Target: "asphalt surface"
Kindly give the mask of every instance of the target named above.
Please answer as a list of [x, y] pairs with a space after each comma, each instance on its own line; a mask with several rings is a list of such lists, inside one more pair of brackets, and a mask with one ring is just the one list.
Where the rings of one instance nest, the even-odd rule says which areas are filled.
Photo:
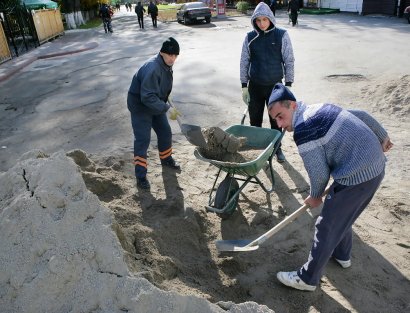
[[0, 65], [0, 82], [4, 81], [8, 79], [37, 60], [59, 57], [83, 52], [98, 47], [98, 43], [94, 41], [90, 41], [84, 40], [84, 34], [90, 32], [79, 30], [71, 30], [49, 42], [16, 58], [14, 58]]
[[[241, 98], [241, 86], [239, 80], [239, 60], [244, 35], [251, 29], [250, 16], [230, 17], [212, 20], [210, 24], [184, 26], [175, 22], [161, 23], [154, 29], [149, 18], [145, 19], [145, 30], [139, 30], [135, 14], [131, 12], [120, 12], [113, 20], [114, 34], [105, 34], [103, 28], [66, 31], [64, 35], [21, 56], [0, 65], [0, 147], [0, 170], [6, 170], [19, 155], [32, 148], [41, 148], [51, 152], [61, 149], [81, 148], [90, 153], [112, 154], [131, 150], [131, 130], [126, 103], [126, 94], [133, 75], [141, 64], [158, 52], [163, 41], [171, 35], [180, 42], [181, 53], [174, 67], [174, 80], [173, 97], [175, 105], [183, 114], [183, 121], [193, 125], [226, 127], [240, 122], [244, 108]], [[409, 74], [410, 62], [408, 56], [410, 27], [402, 18], [378, 16], [359, 16], [355, 14], [300, 15], [298, 27], [290, 27], [286, 11], [278, 11], [276, 15], [277, 26], [288, 29], [296, 57], [294, 91], [297, 97], [310, 102], [343, 99], [347, 105], [354, 102], [357, 92], [339, 87], [343, 80], [354, 80], [358, 78], [359, 82], [381, 78], [388, 73], [390, 78]], [[176, 123], [172, 123], [174, 138], [183, 142], [184, 138]], [[110, 144], [100, 141], [104, 136], [111, 138]]]

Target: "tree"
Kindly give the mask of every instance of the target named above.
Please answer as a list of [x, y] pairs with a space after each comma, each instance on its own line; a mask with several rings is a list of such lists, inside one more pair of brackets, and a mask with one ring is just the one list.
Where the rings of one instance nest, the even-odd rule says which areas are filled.
[[20, 0], [4, 0], [0, 1], [0, 11], [11, 11], [22, 6]]

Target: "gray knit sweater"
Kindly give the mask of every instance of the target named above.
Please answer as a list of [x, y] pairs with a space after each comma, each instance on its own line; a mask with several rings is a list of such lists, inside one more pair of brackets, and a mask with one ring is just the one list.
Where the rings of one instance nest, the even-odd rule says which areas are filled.
[[372, 117], [364, 111], [354, 110], [345, 110], [333, 104], [317, 104], [308, 106], [302, 102], [297, 102], [297, 108], [293, 117], [294, 138], [308, 174], [311, 186], [310, 195], [317, 198], [322, 196], [331, 175], [336, 182], [345, 185], [356, 185], [367, 181], [383, 173], [386, 159], [382, 150], [381, 142], [387, 137], [387, 133], [381, 125]]

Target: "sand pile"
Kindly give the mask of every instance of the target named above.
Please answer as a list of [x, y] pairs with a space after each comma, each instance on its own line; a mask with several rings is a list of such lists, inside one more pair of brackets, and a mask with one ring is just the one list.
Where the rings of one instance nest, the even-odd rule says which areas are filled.
[[[130, 273], [124, 258], [124, 251], [113, 228], [113, 220], [111, 212], [103, 206], [97, 196], [87, 189], [78, 166], [61, 151], [49, 156], [39, 151], [32, 151], [22, 156], [17, 164], [6, 172], [0, 174], [0, 287], [0, 306], [2, 312], [175, 312], [273, 312], [265, 306], [260, 306], [253, 302], [249, 302], [238, 305], [228, 302], [220, 303], [216, 305], [197, 297], [179, 295], [173, 292], [164, 292], [154, 286], [139, 273]], [[85, 158], [81, 151], [69, 153], [74, 159], [96, 176], [94, 164]]]
[[207, 145], [205, 148], [199, 148], [199, 152], [204, 158], [221, 161], [229, 163], [245, 163], [254, 160], [262, 153], [264, 149], [254, 149], [246, 146], [247, 141], [247, 137], [237, 137], [224, 131], [218, 127], [211, 127], [204, 130], [203, 132]]
[[372, 85], [363, 90], [364, 100], [371, 105], [374, 112], [380, 112], [387, 115], [394, 116], [395, 118], [408, 119], [410, 112], [410, 75], [405, 75], [396, 80], [393, 80], [379, 84]]
[[205, 140], [207, 144], [206, 148], [201, 148], [200, 150], [202, 155], [207, 158], [216, 160], [225, 161], [228, 157], [228, 160], [232, 161], [234, 160], [234, 156], [237, 152], [246, 142], [246, 137], [236, 137], [233, 135], [226, 132], [218, 127], [211, 127], [204, 130], [203, 133]]

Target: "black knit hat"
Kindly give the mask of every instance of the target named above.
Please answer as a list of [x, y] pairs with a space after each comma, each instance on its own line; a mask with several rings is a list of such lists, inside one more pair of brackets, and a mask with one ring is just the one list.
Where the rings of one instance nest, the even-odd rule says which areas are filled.
[[180, 50], [178, 42], [174, 39], [174, 38], [170, 37], [165, 41], [163, 43], [160, 51], [164, 53], [176, 55], [179, 55]]
[[277, 83], [274, 87], [269, 98], [269, 107], [274, 102], [286, 100], [296, 101], [296, 99], [292, 92], [286, 87], [282, 84], [281, 83]]

